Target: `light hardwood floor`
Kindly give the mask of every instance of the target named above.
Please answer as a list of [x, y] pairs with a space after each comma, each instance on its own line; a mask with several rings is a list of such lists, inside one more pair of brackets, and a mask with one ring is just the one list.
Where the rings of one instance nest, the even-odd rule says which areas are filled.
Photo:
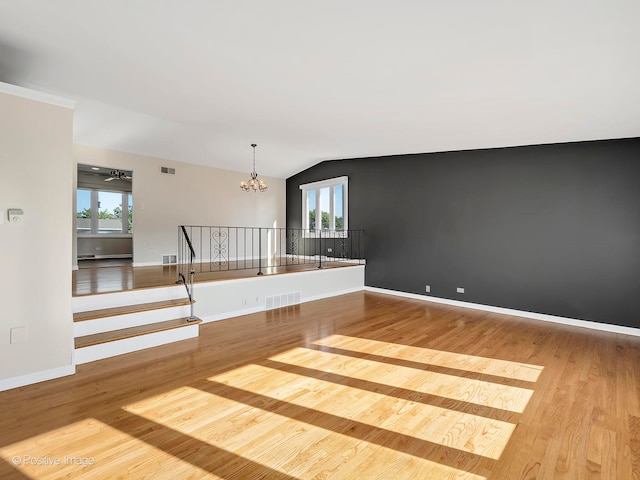
[[[95, 268], [84, 268], [72, 272], [72, 295], [77, 296], [116, 292], [135, 289], [142, 289], [175, 285], [178, 276], [176, 264], [166, 266], [150, 266], [144, 267], [118, 266]], [[259, 270], [255, 269], [231, 270], [212, 271], [214, 272], [198, 271], [194, 280], [200, 282], [222, 281], [231, 279], [256, 277]], [[315, 271], [318, 267], [316, 263], [270, 267], [264, 266], [261, 270], [264, 276], [279, 275], [303, 271]], [[346, 262], [323, 262], [323, 269], [349, 267], [353, 265]]]
[[640, 479], [640, 338], [605, 333], [363, 292], [203, 325], [199, 338], [80, 366], [77, 375], [0, 393], [0, 479], [114, 478], [335, 479]]

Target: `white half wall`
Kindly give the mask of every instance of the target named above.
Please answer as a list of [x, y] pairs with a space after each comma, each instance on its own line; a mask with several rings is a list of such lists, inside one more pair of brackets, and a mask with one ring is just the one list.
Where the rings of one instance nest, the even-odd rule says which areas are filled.
[[[280, 227], [286, 227], [286, 180], [269, 177], [264, 178], [270, 188], [264, 193], [243, 192], [238, 185], [248, 176], [248, 172], [236, 172], [158, 158], [82, 145], [74, 145], [74, 158], [76, 163], [133, 171], [133, 202], [134, 208], [133, 251], [134, 266], [162, 264], [162, 255], [177, 254], [177, 225], [202, 225]], [[175, 175], [161, 173], [161, 167], [175, 168]]]
[[[73, 103], [18, 87], [0, 83], [0, 267], [0, 390], [73, 372], [73, 341], [71, 299], [73, 166], [72, 149]], [[17, 223], [8, 222], [7, 209], [23, 209], [23, 220]]]
[[326, 269], [277, 275], [261, 276], [256, 277], [195, 284], [194, 297], [196, 301], [195, 308], [195, 313], [204, 323], [265, 310], [267, 305], [264, 298], [299, 292], [301, 293], [301, 303], [353, 292], [364, 290], [364, 266], [352, 266], [348, 267]]

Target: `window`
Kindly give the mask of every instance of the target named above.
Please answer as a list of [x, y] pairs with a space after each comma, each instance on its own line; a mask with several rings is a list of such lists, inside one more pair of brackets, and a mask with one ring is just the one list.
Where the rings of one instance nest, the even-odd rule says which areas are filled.
[[131, 192], [115, 192], [84, 189], [77, 189], [77, 234], [123, 234], [127, 235], [132, 233], [133, 209]]
[[302, 195], [302, 221], [303, 229], [308, 230], [310, 235], [317, 234], [320, 229], [323, 235], [332, 236], [340, 236], [345, 235], [348, 225], [347, 219], [348, 205], [348, 177], [344, 176], [322, 181], [301, 185]]

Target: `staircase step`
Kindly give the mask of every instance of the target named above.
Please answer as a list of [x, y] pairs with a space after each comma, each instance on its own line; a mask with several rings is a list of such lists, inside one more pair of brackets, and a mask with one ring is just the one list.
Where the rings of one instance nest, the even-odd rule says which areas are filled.
[[92, 346], [140, 336], [179, 328], [196, 325], [202, 322], [199, 318], [190, 322], [187, 318], [181, 318], [166, 321], [122, 329], [101, 333], [79, 337], [75, 338], [75, 348], [80, 349]]
[[74, 322], [78, 322], [107, 317], [160, 309], [189, 305], [191, 301], [187, 298], [185, 299], [176, 299], [159, 301], [141, 304], [120, 306], [96, 310], [92, 310], [74, 313], [73, 316]]

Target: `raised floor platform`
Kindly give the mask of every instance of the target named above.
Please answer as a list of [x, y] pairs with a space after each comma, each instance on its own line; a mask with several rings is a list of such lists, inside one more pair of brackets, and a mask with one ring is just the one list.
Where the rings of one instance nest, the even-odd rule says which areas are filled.
[[177, 274], [176, 266], [140, 267], [113, 267], [82, 270], [73, 272], [73, 307], [74, 317], [75, 363], [80, 364], [198, 336], [198, 324], [273, 309], [292, 306], [309, 301], [362, 290], [364, 286], [364, 266], [340, 262], [325, 264], [322, 269], [310, 264], [264, 268], [260, 277], [257, 269], [200, 273], [195, 276], [193, 313], [197, 321], [184, 321], [191, 313], [191, 305], [184, 285], [176, 284]]
[[[72, 296], [90, 295], [102, 293], [159, 287], [175, 285], [177, 278], [177, 265], [163, 266], [159, 265], [142, 267], [118, 266], [100, 267], [73, 271], [72, 282]], [[349, 267], [353, 268], [354, 264], [343, 262], [325, 262], [321, 269], [315, 264], [304, 264], [261, 268], [264, 276]], [[254, 269], [232, 270], [197, 273], [194, 281], [198, 283], [258, 277], [258, 268]]]

